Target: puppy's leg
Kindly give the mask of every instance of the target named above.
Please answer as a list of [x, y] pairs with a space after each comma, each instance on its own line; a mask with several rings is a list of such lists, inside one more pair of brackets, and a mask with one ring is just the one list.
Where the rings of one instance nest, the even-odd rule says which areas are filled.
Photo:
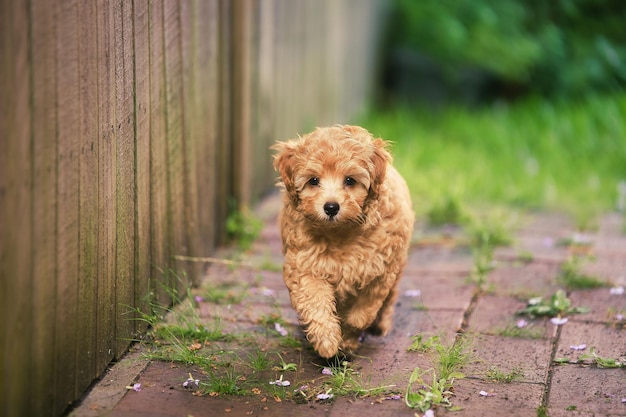
[[361, 341], [361, 337], [363, 334], [363, 330], [359, 329], [349, 326], [344, 323], [342, 326], [343, 339], [340, 345], [340, 351], [347, 355], [355, 353], [359, 346]]
[[[338, 352], [342, 337], [339, 321], [336, 312], [335, 300], [333, 287], [324, 281], [308, 276], [303, 276], [298, 279], [286, 280], [290, 295], [292, 305], [298, 314], [308, 339], [320, 356], [327, 358], [335, 356]], [[294, 285], [288, 284], [298, 282]]]
[[385, 334], [392, 325], [393, 306], [396, 296], [396, 274], [385, 276], [371, 283], [369, 287], [359, 294], [357, 299], [348, 312], [345, 321], [347, 325], [363, 331], [369, 328], [374, 324], [379, 329], [379, 334]]
[[393, 316], [395, 303], [397, 296], [397, 287], [394, 286], [389, 293], [377, 315], [375, 321], [371, 324], [367, 330], [370, 334], [377, 336], [384, 336], [390, 331], [393, 325]]

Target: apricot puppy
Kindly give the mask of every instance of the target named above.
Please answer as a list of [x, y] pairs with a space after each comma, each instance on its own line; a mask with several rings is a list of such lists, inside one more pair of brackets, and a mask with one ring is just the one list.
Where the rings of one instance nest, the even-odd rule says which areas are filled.
[[278, 142], [271, 148], [277, 152], [274, 157], [274, 167], [279, 172], [284, 194], [284, 200], [279, 219], [285, 259], [283, 277], [289, 292], [292, 305], [296, 311], [309, 341], [321, 357], [330, 358], [340, 353], [349, 355], [358, 348], [360, 338], [364, 331], [374, 335], [385, 335], [391, 329], [398, 282], [406, 262], [414, 220], [409, 192], [405, 182], [391, 164], [392, 159], [385, 141], [374, 137], [365, 129], [355, 126], [334, 126], [317, 129], [311, 133], [288, 142]]

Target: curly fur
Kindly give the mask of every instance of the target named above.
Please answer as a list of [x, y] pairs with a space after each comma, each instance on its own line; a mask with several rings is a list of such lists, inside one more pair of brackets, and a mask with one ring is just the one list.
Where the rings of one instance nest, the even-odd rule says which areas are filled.
[[358, 348], [360, 337], [364, 331], [376, 335], [384, 335], [391, 329], [394, 305], [397, 294], [396, 287], [406, 261], [414, 219], [409, 192], [405, 182], [391, 164], [392, 159], [387, 149], [387, 142], [373, 137], [367, 130], [354, 126], [334, 126], [317, 129], [312, 133], [287, 142], [278, 142], [271, 148], [278, 152], [274, 155], [274, 167], [279, 172], [284, 194], [284, 200], [279, 219], [285, 259], [283, 277], [289, 292], [291, 301], [309, 340], [320, 356], [330, 358], [340, 353], [351, 354]]

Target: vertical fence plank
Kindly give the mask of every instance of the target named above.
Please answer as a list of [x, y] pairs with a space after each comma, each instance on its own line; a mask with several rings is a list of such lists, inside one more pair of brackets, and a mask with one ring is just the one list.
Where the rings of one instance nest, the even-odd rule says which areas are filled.
[[194, 174], [197, 178], [197, 190], [198, 200], [195, 209], [198, 214], [198, 226], [195, 232], [200, 238], [200, 254], [209, 254], [214, 247], [217, 216], [215, 207], [217, 203], [216, 192], [217, 184], [223, 180], [216, 175], [216, 144], [219, 134], [219, 123], [218, 116], [220, 87], [219, 82], [219, 41], [218, 0], [195, 0], [193, 13], [196, 17], [195, 31], [192, 35], [194, 40], [196, 83], [194, 101], [188, 111], [196, 125], [196, 135], [194, 139], [196, 152], [195, 169]]
[[[149, 81], [150, 69], [149, 64], [150, 54], [149, 23], [148, 0], [135, 0], [133, 13], [134, 23], [135, 52], [134, 56], [135, 64], [134, 74], [135, 94], [135, 113], [136, 117], [135, 130], [136, 152], [136, 259], [135, 294], [135, 305], [141, 312], [149, 313], [149, 301], [151, 264], [150, 235], [150, 89]], [[147, 323], [137, 321], [137, 331], [145, 331]]]
[[250, 184], [252, 180], [251, 167], [252, 160], [251, 156], [250, 123], [251, 97], [251, 72], [252, 26], [252, 15], [256, 3], [244, 0], [233, 0], [232, 5], [232, 27], [233, 67], [231, 87], [232, 107], [232, 121], [233, 173], [232, 179], [234, 188], [233, 192], [237, 197], [239, 206], [234, 209], [241, 210], [250, 204]]
[[115, 153], [117, 137], [115, 130], [115, 64], [114, 43], [113, 4], [106, 0], [100, 0], [97, 4], [97, 19], [98, 88], [98, 153], [99, 157], [98, 170], [98, 215], [100, 223], [98, 233], [98, 250], [99, 256], [97, 285], [98, 291], [97, 322], [97, 348], [96, 363], [98, 369], [104, 369], [113, 358], [115, 351], [115, 308], [116, 240], [116, 193], [115, 182], [116, 162]]
[[0, 332], [2, 371], [0, 377], [3, 381], [0, 414], [7, 416], [28, 415], [30, 407], [26, 399], [29, 395], [28, 376], [24, 374], [24, 370], [30, 369], [32, 310], [30, 303], [32, 264], [32, 220], [31, 216], [32, 200], [31, 130], [30, 97], [31, 92], [29, 66], [29, 15], [26, 1], [16, 1], [9, 5], [0, 6], [0, 21], [2, 25], [0, 45], [0, 86], [2, 93], [0, 100], [0, 202], [0, 240], [0, 289], [2, 293], [2, 324]]
[[276, 122], [275, 101], [273, 92], [276, 84], [280, 83], [273, 74], [280, 69], [275, 60], [276, 49], [274, 43], [275, 31], [274, 12], [275, 4], [274, 0], [267, 0], [259, 3], [258, 18], [255, 36], [258, 40], [255, 61], [257, 65], [253, 89], [254, 96], [253, 100], [254, 104], [251, 120], [252, 135], [258, 138], [258, 143], [255, 150], [252, 154], [257, 155], [253, 177], [258, 178], [252, 188], [260, 191], [265, 189], [265, 184], [271, 184], [274, 180], [275, 174], [270, 163], [268, 163], [271, 159], [269, 147], [274, 141], [287, 138], [276, 137]]
[[171, 301], [165, 288], [170, 286], [166, 273], [170, 255], [167, 200], [168, 189], [167, 178], [167, 147], [165, 111], [166, 112], [164, 58], [163, 1], [149, 1], [149, 35], [150, 43], [149, 60], [150, 74], [149, 78], [150, 86], [150, 167], [151, 251], [152, 269], [151, 276], [152, 280], [151, 286], [156, 302], [166, 305]]
[[219, 75], [219, 90], [220, 94], [218, 98], [219, 108], [219, 129], [216, 144], [217, 156], [214, 174], [223, 181], [217, 181], [215, 206], [216, 216], [216, 235], [222, 243], [226, 234], [225, 222], [219, 221], [227, 218], [229, 205], [233, 196], [230, 179], [233, 175], [230, 170], [232, 126], [231, 111], [231, 93], [232, 57], [230, 25], [232, 17], [231, 0], [219, 0], [218, 20], [219, 28], [219, 50], [218, 59], [220, 64]]
[[134, 85], [133, 34], [132, 3], [122, 0], [115, 5], [114, 25], [115, 31], [115, 84], [116, 92], [115, 125], [117, 136], [117, 145], [115, 150], [116, 166], [116, 261], [115, 291], [116, 295], [116, 347], [115, 354], [118, 358], [129, 344], [134, 332], [134, 321], [128, 313], [134, 302], [135, 250], [135, 184]]
[[[169, 226], [171, 239], [170, 243], [174, 252], [172, 255], [188, 255], [188, 245], [184, 226], [186, 221], [184, 208], [186, 203], [187, 195], [185, 188], [185, 150], [183, 116], [184, 110], [182, 76], [180, 2], [164, 1], [164, 41], [166, 104], [167, 165], [169, 193], [168, 204], [171, 215]], [[186, 273], [183, 262], [175, 262], [173, 271], [174, 287], [179, 291], [183, 291], [187, 283]]]
[[32, 333], [33, 341], [32, 373], [28, 373], [34, 382], [32, 393], [32, 415], [53, 416], [54, 368], [51, 358], [51, 346], [54, 346], [55, 335], [56, 283], [56, 229], [57, 197], [56, 193], [57, 173], [57, 146], [55, 109], [56, 97], [55, 38], [54, 11], [54, 3], [46, 0], [37, 0], [31, 4], [32, 22], [31, 26], [33, 97], [32, 101], [33, 123], [33, 240], [38, 243], [33, 246], [33, 290], [31, 298], [34, 317]]
[[78, 6], [76, 0], [69, 0], [56, 3], [55, 18], [58, 25], [58, 36], [56, 40], [57, 108], [58, 155], [57, 216], [57, 261], [58, 273], [56, 299], [62, 302], [57, 302], [56, 315], [54, 357], [55, 369], [55, 409], [58, 414], [75, 398], [77, 365], [76, 360], [77, 338], [76, 340], [78, 295], [79, 225], [79, 197], [80, 119], [80, 102], [78, 68], [79, 59], [78, 52]]
[[[198, 102], [198, 95], [205, 93], [198, 90], [198, 82], [199, 72], [197, 67], [199, 44], [195, 35], [198, 29], [198, 6], [197, 1], [187, 0], [180, 0], [181, 55], [182, 63], [182, 89], [183, 103], [182, 108], [184, 156], [183, 173], [184, 180], [183, 185], [185, 193], [184, 216], [185, 221], [183, 231], [187, 241], [187, 253], [197, 256], [200, 252], [200, 234], [198, 230], [199, 217], [197, 209], [199, 197], [198, 190], [198, 179], [195, 168], [199, 162], [198, 158], [200, 125], [207, 122], [197, 111]], [[201, 264], [187, 264], [185, 268], [190, 274], [190, 279], [197, 280], [201, 273]]]
[[99, 371], [96, 368], [96, 320], [98, 261], [98, 151], [97, 76], [98, 72], [97, 61], [97, 34], [93, 29], [96, 25], [96, 11], [94, 2], [78, 2], [79, 40], [80, 129], [79, 182], [79, 264], [78, 301], [77, 342], [76, 361], [77, 367], [76, 394], [78, 398], [82, 393], [98, 375]]

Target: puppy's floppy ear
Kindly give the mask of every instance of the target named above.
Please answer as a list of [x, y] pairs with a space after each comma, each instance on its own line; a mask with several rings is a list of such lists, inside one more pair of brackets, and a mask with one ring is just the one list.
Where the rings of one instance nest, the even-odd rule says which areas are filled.
[[294, 178], [294, 174], [296, 162], [296, 149], [297, 145], [292, 142], [278, 142], [269, 148], [277, 152], [274, 156], [273, 167], [279, 173], [281, 180], [284, 185], [286, 190], [292, 199], [296, 197]]
[[370, 174], [371, 178], [370, 193], [369, 197], [373, 198], [377, 198], [380, 188], [384, 181], [388, 164], [392, 163], [392, 158], [387, 149], [389, 143], [379, 138], [377, 138], [372, 141], [372, 146], [373, 150], [370, 158], [374, 167]]

